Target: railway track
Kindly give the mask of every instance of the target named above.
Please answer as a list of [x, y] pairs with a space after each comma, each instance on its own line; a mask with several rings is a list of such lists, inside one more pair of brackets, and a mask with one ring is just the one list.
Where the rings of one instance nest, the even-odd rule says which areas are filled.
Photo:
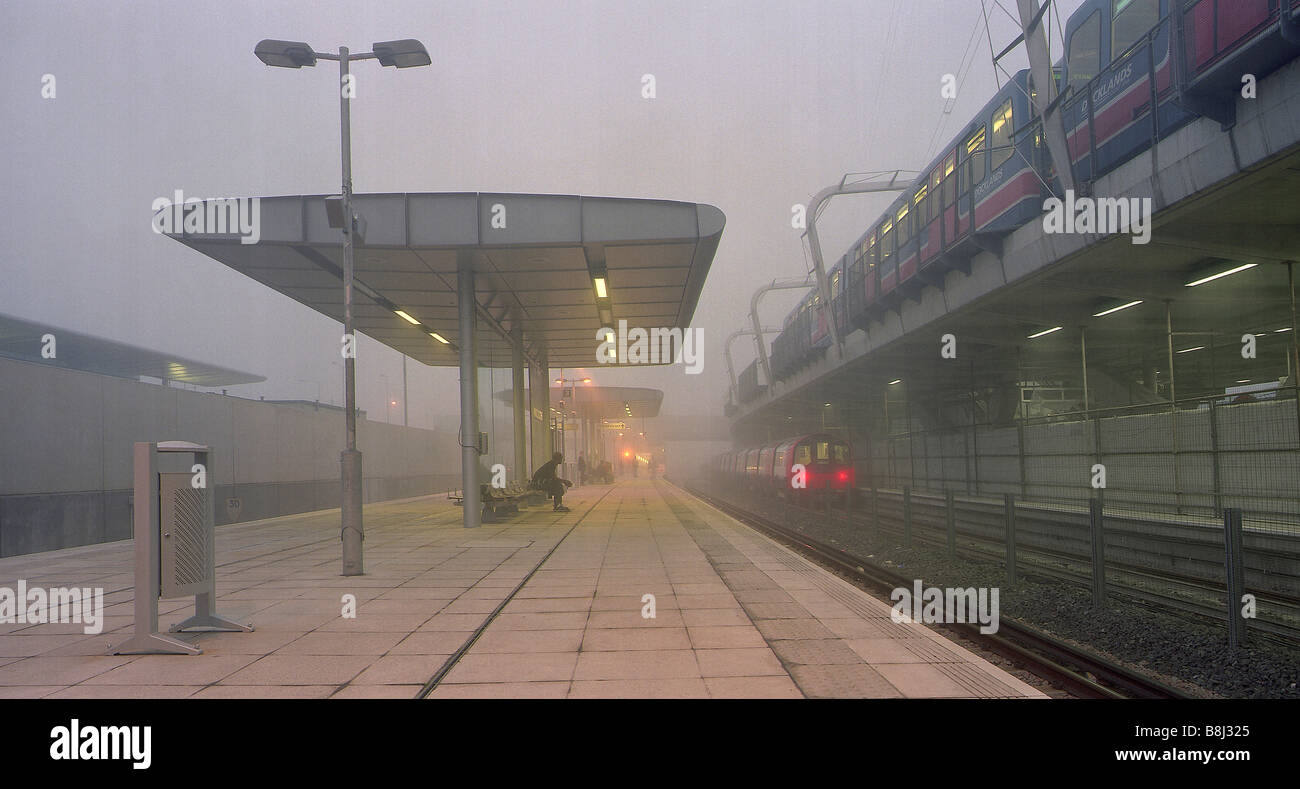
[[[998, 634], [982, 634], [975, 624], [943, 625], [973, 639], [983, 646], [1061, 687], [1076, 696], [1086, 698], [1189, 698], [1187, 694], [1128, 668], [1021, 623], [1003, 618]], [[683, 490], [751, 527], [838, 571], [866, 588], [885, 594], [898, 587], [911, 587], [913, 580], [876, 566], [841, 549], [813, 539], [762, 516], [707, 494], [687, 484]]]

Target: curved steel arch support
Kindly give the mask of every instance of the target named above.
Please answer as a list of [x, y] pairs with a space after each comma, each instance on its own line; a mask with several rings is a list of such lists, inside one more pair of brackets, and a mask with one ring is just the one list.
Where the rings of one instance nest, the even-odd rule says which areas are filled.
[[[761, 352], [764, 348], [762, 334], [778, 333], [781, 329], [770, 327], [762, 330], [760, 334], [756, 335], [754, 329], [744, 329], [738, 330], [729, 335], [724, 343], [724, 354], [729, 376], [731, 401], [738, 404], [738, 381], [735, 373], [731, 350], [731, 343], [742, 336], [753, 336]], [[769, 376], [768, 380], [769, 386], [771, 381]]]
[[[770, 283], [759, 288], [751, 297], [751, 328], [749, 333], [755, 337], [757, 342], [760, 363], [769, 386], [772, 382], [770, 362], [766, 346], [762, 339], [763, 332], [758, 314], [758, 306], [762, 296], [771, 290], [806, 288], [812, 287], [814, 283], [806, 276], [801, 279], [774, 280]], [[736, 383], [733, 373], [732, 384], [734, 388]]]
[[[816, 226], [817, 216], [823, 206], [830, 198], [838, 195], [875, 193], [905, 190], [920, 174], [918, 171], [901, 170], [866, 173], [848, 173], [837, 183], [818, 192], [810, 202], [806, 214], [808, 220], [807, 235], [812, 253], [817, 287], [821, 297], [820, 310], [824, 311], [830, 308], [830, 291]], [[839, 328], [832, 313], [827, 320], [838, 356], [843, 357], [843, 339], [840, 335]], [[866, 176], [867, 180], [848, 184], [848, 178], [854, 175]], [[883, 182], [870, 179], [882, 178], [887, 176], [888, 180]], [[900, 183], [901, 177], [907, 178]]]

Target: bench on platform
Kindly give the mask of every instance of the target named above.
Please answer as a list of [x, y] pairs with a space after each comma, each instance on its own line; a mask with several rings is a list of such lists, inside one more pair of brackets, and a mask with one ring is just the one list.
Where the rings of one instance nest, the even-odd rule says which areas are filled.
[[[531, 488], [527, 482], [517, 481], [509, 483], [505, 489], [497, 489], [486, 483], [480, 486], [480, 496], [482, 503], [482, 522], [496, 522], [498, 514], [518, 513], [520, 505], [534, 504], [544, 500], [544, 493]], [[448, 493], [448, 498], [458, 506], [463, 506], [464, 498], [462, 489]]]

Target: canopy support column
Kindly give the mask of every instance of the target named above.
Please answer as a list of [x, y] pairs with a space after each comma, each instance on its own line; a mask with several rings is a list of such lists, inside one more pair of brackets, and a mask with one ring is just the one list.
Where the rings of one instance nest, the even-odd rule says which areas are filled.
[[529, 417], [525, 404], [524, 389], [524, 364], [522, 327], [516, 326], [511, 330], [512, 348], [512, 370], [513, 418], [515, 479], [525, 479], [529, 477], [529, 471], [527, 459], [526, 428], [526, 421]]
[[544, 463], [549, 461], [551, 456], [550, 405], [549, 395], [550, 389], [549, 372], [546, 351], [542, 350], [537, 356], [539, 362], [529, 368], [529, 381], [531, 404], [533, 411], [532, 460], [534, 471]]
[[478, 476], [479, 466], [479, 438], [476, 339], [477, 302], [472, 250], [465, 249], [457, 251], [457, 294], [459, 325], [459, 350], [461, 430], [460, 444], [462, 448], [463, 526], [468, 529], [480, 526], [481, 504]]

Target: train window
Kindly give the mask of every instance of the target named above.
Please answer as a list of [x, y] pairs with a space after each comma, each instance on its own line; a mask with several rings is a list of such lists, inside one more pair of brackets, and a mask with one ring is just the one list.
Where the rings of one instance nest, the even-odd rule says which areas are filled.
[[874, 231], [868, 236], [867, 245], [867, 258], [869, 267], [875, 267], [876, 263], [877, 248], [876, 247], [876, 235]]
[[929, 221], [930, 217], [927, 209], [927, 205], [928, 186], [924, 183], [915, 194], [913, 201], [918, 229], [922, 227]]
[[839, 271], [835, 271], [832, 276], [831, 281], [831, 298], [833, 299], [837, 298], [840, 292], [841, 276]]
[[881, 239], [880, 250], [881, 264], [887, 263], [892, 254], [893, 230], [893, 223], [892, 218], [886, 218], [885, 222], [882, 224], [880, 233]]
[[806, 444], [801, 444], [795, 448], [795, 463], [806, 465], [811, 462], [811, 455], [809, 446]]
[[835, 462], [842, 463], [849, 461], [849, 453], [847, 445], [837, 443], [833, 447], [833, 453]]
[[965, 146], [966, 157], [965, 166], [965, 182], [961, 185], [963, 193], [983, 180], [985, 176], [986, 127], [981, 126], [977, 132], [967, 139]]
[[1101, 24], [1099, 11], [1094, 11], [1089, 17], [1071, 36], [1068, 47], [1067, 66], [1070, 88], [1080, 90], [1097, 75], [1100, 65], [1100, 42]]
[[829, 442], [825, 441], [817, 441], [815, 444], [815, 461], [820, 462], [828, 460], [830, 456], [829, 451]]
[[905, 197], [903, 204], [896, 214], [897, 220], [896, 226], [897, 232], [897, 237], [896, 244], [900, 248], [908, 242], [911, 237], [911, 228], [909, 220], [908, 222], [909, 207]]
[[1111, 48], [1112, 60], [1121, 55], [1156, 25], [1159, 20], [1159, 0], [1112, 0], [1112, 27]]
[[995, 169], [1012, 156], [1013, 109], [1011, 99], [1007, 99], [993, 114], [991, 121], [991, 149], [990, 153], [991, 169]]

